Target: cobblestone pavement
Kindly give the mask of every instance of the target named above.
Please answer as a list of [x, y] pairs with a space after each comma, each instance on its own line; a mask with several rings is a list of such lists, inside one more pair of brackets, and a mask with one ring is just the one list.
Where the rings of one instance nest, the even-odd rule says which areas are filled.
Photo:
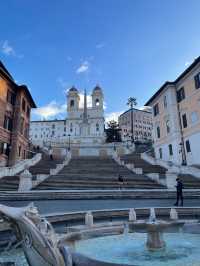
[[[43, 213], [67, 212], [73, 211], [90, 210], [108, 209], [127, 208], [154, 207], [172, 207], [174, 203], [174, 199], [158, 199], [160, 200], [153, 199], [145, 200], [127, 199], [119, 200], [114, 200], [43, 200], [34, 202], [37, 207], [38, 207], [40, 212]], [[3, 204], [17, 207], [26, 206], [31, 201], [1, 201], [0, 203]], [[200, 201], [195, 199], [185, 200], [184, 205], [186, 207], [200, 207]]]

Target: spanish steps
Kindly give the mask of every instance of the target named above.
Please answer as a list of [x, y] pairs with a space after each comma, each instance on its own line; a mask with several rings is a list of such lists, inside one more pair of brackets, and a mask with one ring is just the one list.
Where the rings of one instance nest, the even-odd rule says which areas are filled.
[[164, 186], [156, 183], [146, 176], [142, 174], [143, 175], [133, 173], [124, 166], [119, 165], [110, 157], [104, 157], [86, 156], [80, 157], [72, 158], [68, 165], [63, 168], [57, 175], [51, 176], [43, 182], [34, 189], [43, 190], [54, 189], [52, 190], [61, 189], [115, 189], [119, 188], [118, 176], [121, 175], [125, 181], [123, 187], [129, 189], [135, 189], [139, 188], [144, 189], [149, 189], [164, 188]]
[[[49, 177], [33, 189], [35, 190], [70, 190], [77, 189], [75, 190], [98, 189], [118, 189], [119, 187], [118, 176], [121, 175], [124, 179], [123, 189], [163, 189], [165, 187], [151, 180], [147, 175], [149, 173], [158, 173], [161, 178], [165, 178], [166, 169], [158, 165], [152, 165], [142, 159], [139, 153], [133, 153], [131, 154], [121, 156], [121, 160], [126, 163], [124, 164], [133, 163], [136, 168], [143, 168], [143, 174], [136, 174], [126, 168], [125, 166], [119, 165], [110, 157], [102, 157], [88, 156], [72, 158], [68, 165], [63, 168], [57, 175], [53, 175]], [[34, 177], [37, 174], [49, 174], [51, 169], [55, 168], [57, 164], [62, 163], [62, 160], [57, 158], [50, 160], [49, 156], [43, 154], [41, 160], [35, 165], [29, 168], [29, 170]], [[19, 182], [19, 174], [15, 176], [6, 176], [0, 179], [0, 191], [14, 191], [18, 190]], [[179, 176], [183, 182], [185, 189], [200, 189], [200, 180], [191, 175], [185, 175], [181, 174]]]
[[[50, 174], [50, 169], [52, 169], [56, 168], [56, 164], [62, 163], [62, 160], [57, 158], [54, 158], [54, 160], [51, 160], [48, 155], [47, 155], [44, 153], [42, 153], [42, 158], [38, 163], [33, 166], [29, 168], [29, 170], [33, 176], [37, 175], [38, 174]], [[18, 175], [12, 176], [6, 176], [0, 179], [0, 191], [14, 191], [18, 190], [19, 184], [19, 173]]]

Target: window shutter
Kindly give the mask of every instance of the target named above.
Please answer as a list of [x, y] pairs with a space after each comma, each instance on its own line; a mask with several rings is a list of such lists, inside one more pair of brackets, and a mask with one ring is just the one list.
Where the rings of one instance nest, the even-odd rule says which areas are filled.
[[195, 87], [196, 89], [200, 88], [200, 77], [199, 79], [200, 74], [196, 75], [194, 79], [195, 79]]

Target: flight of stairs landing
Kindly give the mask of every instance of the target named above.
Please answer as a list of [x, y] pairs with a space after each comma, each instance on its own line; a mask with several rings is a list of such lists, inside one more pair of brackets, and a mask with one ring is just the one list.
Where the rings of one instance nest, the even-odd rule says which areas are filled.
[[59, 164], [63, 162], [63, 160], [59, 158], [53, 157], [55, 159], [51, 160], [49, 156], [43, 153], [42, 155], [42, 159], [36, 164], [35, 165], [30, 167], [29, 170], [32, 175], [43, 174], [50, 174], [50, 169], [55, 169], [57, 164]]
[[127, 169], [125, 166], [121, 166], [116, 163], [111, 157], [105, 157], [86, 156], [80, 157], [72, 158], [68, 165], [63, 168], [59, 173], [59, 174], [51, 176], [37, 186], [34, 190], [67, 190], [74, 189], [78, 190], [101, 189], [118, 189], [119, 185], [118, 178], [119, 174], [123, 177], [125, 181], [123, 187], [127, 189], [154, 189], [165, 188], [165, 187], [153, 181], [145, 175], [136, 174]]
[[17, 191], [19, 186], [19, 176], [17, 175], [15, 176], [6, 176], [0, 179], [0, 191]]
[[[164, 179], [165, 178], [165, 174], [167, 170], [167, 169], [158, 165], [152, 165], [141, 158], [141, 154], [136, 152], [131, 154], [121, 156], [120, 159], [124, 161], [126, 163], [124, 164], [133, 163], [136, 168], [142, 168], [144, 174], [153, 173], [158, 173], [160, 177], [160, 179]], [[177, 176], [179, 176], [183, 183], [185, 189], [200, 189], [200, 179], [188, 174], [180, 174]]]
[[[53, 160], [51, 160], [48, 155], [42, 154], [42, 158], [38, 163], [33, 166], [30, 167], [29, 170], [33, 176], [39, 174], [50, 174], [50, 169], [52, 169], [56, 168], [56, 164], [62, 163], [64, 161], [61, 159], [56, 158]], [[18, 190], [20, 178], [19, 177], [20, 174], [13, 176], [6, 176], [0, 179], [0, 191], [16, 191]]]
[[161, 175], [164, 175], [166, 173], [167, 169], [158, 165], [153, 165], [147, 162], [141, 158], [141, 154], [139, 153], [131, 153], [133, 154], [129, 154], [121, 156], [120, 159], [125, 162], [125, 164], [133, 163], [136, 169], [137, 168], [142, 168], [144, 174], [153, 173], [157, 173]]

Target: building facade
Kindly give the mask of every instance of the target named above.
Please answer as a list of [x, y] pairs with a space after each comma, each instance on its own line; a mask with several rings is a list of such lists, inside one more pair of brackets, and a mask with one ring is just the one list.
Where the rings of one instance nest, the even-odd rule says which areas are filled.
[[103, 100], [104, 98], [102, 90], [98, 85], [93, 90], [91, 96], [92, 102], [92, 106], [88, 108], [87, 100], [87, 96], [85, 91], [84, 98], [84, 104], [81, 108], [80, 101], [80, 96], [78, 91], [74, 86], [69, 90], [67, 94], [67, 118], [64, 120], [34, 121], [31, 122], [30, 134], [30, 138], [31, 142], [35, 145], [43, 146], [47, 143], [54, 142], [70, 142], [75, 144], [88, 143], [92, 144], [98, 143], [102, 143], [105, 141], [104, 124], [104, 117]]
[[121, 134], [122, 141], [126, 141], [131, 140], [131, 135], [132, 137], [131, 130], [131, 116], [132, 118], [131, 112], [134, 112], [133, 113], [133, 137], [135, 141], [139, 141], [144, 142], [153, 140], [152, 139], [152, 113], [148, 111], [139, 110], [133, 108], [132, 111], [130, 109], [122, 114], [120, 115], [118, 120]]
[[200, 158], [198, 155], [200, 148], [200, 56], [173, 82], [166, 82], [151, 98], [145, 105], [153, 107], [153, 133], [154, 145], [156, 157], [168, 161], [172, 161], [177, 164], [186, 164], [191, 165], [200, 164]]
[[29, 134], [30, 116], [31, 108], [35, 108], [36, 106], [27, 87], [24, 85], [17, 85], [10, 74], [1, 61], [0, 62], [0, 166], [13, 165], [19, 160], [27, 157], [29, 146]]

